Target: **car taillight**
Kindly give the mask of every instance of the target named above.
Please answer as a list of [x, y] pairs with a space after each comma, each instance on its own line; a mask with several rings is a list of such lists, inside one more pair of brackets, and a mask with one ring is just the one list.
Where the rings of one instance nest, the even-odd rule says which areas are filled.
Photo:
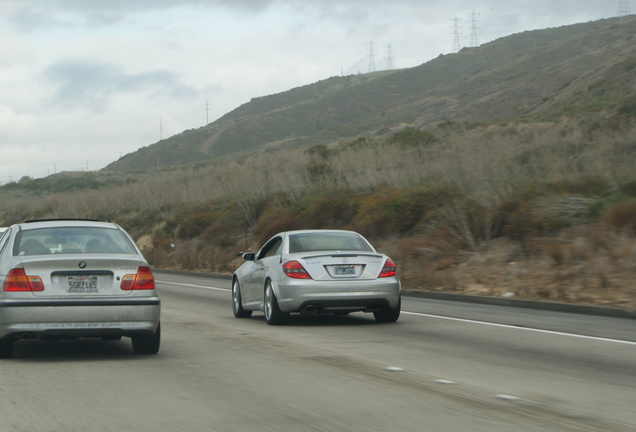
[[282, 265], [283, 271], [288, 277], [298, 279], [311, 279], [311, 276], [307, 272], [300, 262], [293, 260], [295, 261], [288, 261]]
[[142, 266], [138, 268], [137, 274], [133, 275], [125, 275], [122, 279], [121, 285], [120, 286], [121, 290], [151, 290], [155, 289], [155, 283], [153, 275], [149, 267]]
[[397, 274], [396, 267], [396, 266], [393, 261], [389, 258], [388, 258], [384, 264], [384, 265], [380, 273], [379, 278], [396, 276], [395, 275]]
[[10, 270], [5, 279], [3, 286], [3, 291], [10, 292], [39, 292], [44, 290], [44, 285], [40, 277], [36, 276], [27, 276], [25, 270], [22, 268], [15, 268]]

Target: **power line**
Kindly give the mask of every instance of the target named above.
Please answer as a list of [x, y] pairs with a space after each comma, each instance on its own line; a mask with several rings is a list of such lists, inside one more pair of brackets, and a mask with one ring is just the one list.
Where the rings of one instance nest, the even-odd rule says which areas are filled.
[[[509, 35], [526, 31], [556, 27], [591, 21], [616, 17], [618, 4], [619, 13], [631, 12], [630, 1], [617, 0], [561, 0], [561, 1], [515, 4], [492, 2], [491, 7], [482, 9], [474, 7], [478, 14], [477, 30], [479, 43], [484, 44]], [[395, 47], [399, 45], [399, 67], [411, 67], [429, 60], [441, 54], [449, 54], [455, 42], [457, 51], [462, 48], [462, 39], [466, 36], [466, 43], [470, 34], [463, 35], [462, 26], [467, 31], [472, 25], [461, 21], [468, 21], [468, 18], [458, 18], [457, 27], [457, 35], [454, 34], [453, 16], [450, 15], [450, 26], [448, 20], [427, 26], [421, 34], [402, 39], [392, 38], [393, 60], [395, 64]], [[342, 74], [359, 73], [367, 69], [369, 57], [366, 46], [360, 56], [342, 69]], [[468, 17], [472, 8], [457, 11], [457, 17]], [[386, 63], [385, 59], [380, 60], [376, 58], [375, 62], [382, 61], [383, 67]]]

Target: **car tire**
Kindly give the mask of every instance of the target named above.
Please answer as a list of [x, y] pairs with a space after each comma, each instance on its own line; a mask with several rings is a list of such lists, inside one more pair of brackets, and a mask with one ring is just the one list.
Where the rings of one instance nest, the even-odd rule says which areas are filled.
[[290, 315], [289, 313], [285, 313], [280, 310], [279, 306], [270, 281], [268, 281], [265, 286], [264, 301], [264, 308], [265, 316], [267, 324], [272, 325], [279, 325], [286, 324], [289, 319]]
[[242, 298], [240, 290], [240, 285], [238, 280], [234, 279], [232, 286], [232, 305], [233, 313], [236, 318], [250, 318], [252, 314], [252, 311], [245, 310], [242, 305]]
[[0, 340], [0, 358], [11, 358], [13, 353], [13, 340], [9, 338], [3, 338], [1, 339]]
[[378, 311], [374, 312], [374, 316], [377, 322], [388, 323], [396, 322], [400, 316], [401, 308], [401, 297], [400, 297], [397, 305], [394, 309], [389, 308], [385, 308]]
[[161, 335], [161, 327], [159, 323], [154, 334], [150, 335], [146, 334], [135, 335], [131, 336], [133, 349], [136, 354], [141, 354], [145, 355], [150, 354], [155, 354], [159, 351]]

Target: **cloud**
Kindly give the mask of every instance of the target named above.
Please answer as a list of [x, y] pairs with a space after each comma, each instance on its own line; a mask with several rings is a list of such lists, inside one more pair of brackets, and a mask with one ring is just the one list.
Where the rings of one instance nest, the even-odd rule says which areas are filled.
[[120, 0], [95, 1], [79, 0], [48, 0], [44, 2], [37, 0], [5, 0], [9, 21], [18, 28], [24, 31], [40, 31], [54, 28], [108, 26], [115, 25], [133, 16], [158, 11], [168, 11], [172, 9], [194, 8], [209, 9], [221, 8], [242, 13], [258, 13], [267, 8], [278, 0]]
[[111, 64], [95, 62], [71, 61], [60, 61], [47, 68], [44, 72], [45, 78], [56, 89], [53, 98], [54, 103], [64, 106], [83, 106], [99, 112], [108, 108], [110, 99], [116, 95], [125, 94], [136, 94], [145, 92], [156, 95], [160, 93], [166, 94], [175, 98], [190, 97], [197, 92], [194, 88], [181, 82], [175, 73], [163, 70], [149, 72], [130, 74]]
[[11, 66], [28, 62], [33, 56], [32, 48], [27, 40], [16, 35], [0, 32], [0, 66]]

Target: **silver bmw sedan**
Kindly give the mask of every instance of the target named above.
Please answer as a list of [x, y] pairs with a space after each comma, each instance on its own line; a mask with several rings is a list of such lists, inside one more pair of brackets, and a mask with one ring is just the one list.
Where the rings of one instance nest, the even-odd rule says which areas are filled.
[[41, 220], [16, 224], [8, 228], [0, 239], [0, 358], [12, 357], [14, 342], [25, 339], [57, 340], [67, 338], [90, 337], [109, 339], [131, 338], [134, 352], [140, 354], [154, 354], [158, 352], [160, 343], [160, 300], [150, 267], [130, 236], [117, 224], [105, 222], [80, 220]]

